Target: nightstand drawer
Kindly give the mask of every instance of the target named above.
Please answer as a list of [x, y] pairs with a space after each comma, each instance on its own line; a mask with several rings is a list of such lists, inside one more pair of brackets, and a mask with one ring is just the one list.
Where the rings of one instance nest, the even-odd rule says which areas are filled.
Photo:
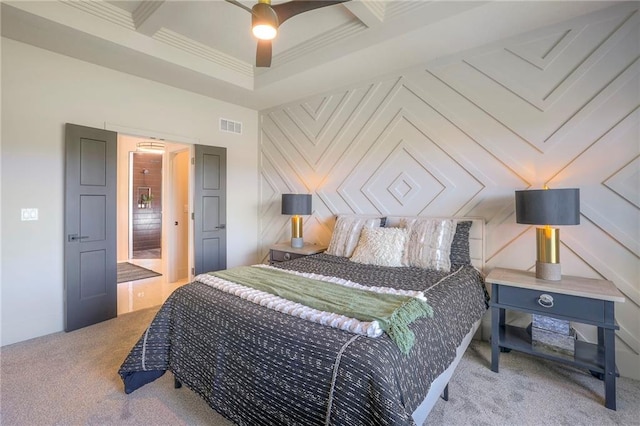
[[283, 262], [316, 254], [324, 252], [327, 247], [325, 246], [305, 243], [303, 247], [297, 248], [291, 247], [290, 243], [286, 243], [279, 243], [270, 247], [270, 251], [269, 260], [272, 265], [276, 263]]
[[566, 317], [577, 318], [583, 321], [604, 322], [604, 304], [602, 300], [581, 297], [536, 290], [532, 290], [509, 286], [500, 286], [497, 302], [502, 305], [509, 305], [521, 309], [525, 309], [543, 314], [553, 314], [562, 315]]
[[276, 262], [281, 262], [291, 260], [297, 258], [304, 257], [307, 255], [303, 254], [295, 253], [286, 251], [272, 250], [271, 251], [271, 259], [269, 260]]

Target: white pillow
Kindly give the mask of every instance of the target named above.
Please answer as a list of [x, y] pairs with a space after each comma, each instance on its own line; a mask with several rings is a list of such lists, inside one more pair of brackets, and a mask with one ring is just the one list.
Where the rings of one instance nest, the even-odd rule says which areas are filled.
[[456, 226], [455, 220], [447, 219], [439, 219], [418, 218], [414, 219], [402, 219], [400, 226], [406, 228], [408, 232], [407, 242], [405, 246], [403, 258], [402, 262], [404, 266], [412, 266], [443, 271], [450, 271], [451, 265], [450, 258], [451, 244], [455, 234]]
[[351, 257], [355, 248], [358, 243], [361, 231], [364, 227], [369, 228], [380, 227], [381, 223], [381, 218], [376, 218], [354, 215], [340, 215], [337, 219], [328, 248], [325, 253], [336, 256], [347, 257]]
[[406, 240], [407, 230], [400, 228], [363, 228], [361, 232], [358, 244], [350, 260], [354, 262], [381, 266], [402, 267], [402, 257]]

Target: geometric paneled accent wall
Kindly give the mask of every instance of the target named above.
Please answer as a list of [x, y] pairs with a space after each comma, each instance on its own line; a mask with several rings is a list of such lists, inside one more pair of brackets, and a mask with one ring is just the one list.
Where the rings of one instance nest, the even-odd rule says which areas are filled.
[[[515, 189], [580, 187], [581, 203], [581, 225], [561, 227], [561, 260], [564, 274], [612, 280], [627, 298], [625, 303], [617, 304], [617, 365], [624, 376], [640, 379], [640, 15], [637, 3], [622, 5], [436, 61], [389, 76], [261, 111], [260, 172], [260, 237], [262, 258], [266, 258], [270, 243], [289, 240], [290, 218], [280, 214], [281, 193], [313, 193], [313, 215], [305, 220], [305, 241], [328, 244], [337, 213], [439, 216], [478, 216], [486, 219], [486, 272], [496, 266], [533, 270], [535, 265], [535, 232], [533, 227], [515, 224]], [[596, 340], [595, 329], [578, 326], [580, 339]]]

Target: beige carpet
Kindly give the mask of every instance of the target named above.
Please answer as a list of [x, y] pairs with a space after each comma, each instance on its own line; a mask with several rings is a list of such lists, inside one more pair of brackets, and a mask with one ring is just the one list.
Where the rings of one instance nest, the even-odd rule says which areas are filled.
[[[112, 320], [69, 333], [59, 333], [4, 347], [0, 351], [1, 361], [0, 424], [5, 425], [199, 425], [227, 426], [231, 424], [211, 409], [195, 393], [184, 387], [178, 390], [173, 388], [173, 377], [170, 373], [126, 396], [117, 369], [153, 317], [157, 307], [124, 315]], [[603, 384], [588, 373], [540, 360], [515, 352], [502, 355], [499, 375], [489, 371], [490, 349], [486, 342], [474, 342], [463, 359], [451, 383], [449, 402], [439, 401], [427, 420], [428, 425], [640, 425], [640, 382], [624, 379], [618, 381], [618, 412], [603, 408]]]
[[439, 401], [428, 417], [427, 423], [435, 425], [519, 425], [523, 426], [558, 425], [577, 426], [640, 425], [640, 381], [622, 378], [617, 381], [617, 412], [604, 407], [604, 383], [594, 377], [588, 372], [514, 351], [501, 354], [498, 374], [490, 371], [491, 359], [490, 343], [473, 341], [459, 365], [449, 386], [449, 402]]
[[157, 307], [122, 315], [115, 319], [69, 333], [63, 332], [4, 347], [0, 351], [1, 361], [0, 424], [7, 425], [232, 425], [208, 407], [199, 396], [187, 389], [175, 390], [171, 373], [129, 395], [124, 394], [122, 382], [117, 372], [128, 352], [142, 334], [155, 315]]

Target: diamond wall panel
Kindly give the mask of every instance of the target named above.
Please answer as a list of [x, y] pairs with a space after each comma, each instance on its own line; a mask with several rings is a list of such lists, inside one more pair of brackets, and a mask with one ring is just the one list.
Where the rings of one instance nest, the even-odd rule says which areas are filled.
[[[623, 375], [640, 378], [640, 112], [640, 21], [637, 2], [625, 4], [412, 69], [396, 75], [262, 111], [261, 152], [261, 252], [266, 259], [269, 245], [289, 239], [289, 218], [279, 213], [280, 194], [287, 192], [313, 193], [313, 215], [305, 220], [305, 240], [328, 245], [336, 213], [441, 216], [480, 216], [486, 219], [486, 270], [498, 266], [532, 270], [535, 264], [535, 229], [515, 223], [514, 190], [548, 186], [581, 188], [581, 225], [561, 229], [563, 273], [612, 280], [626, 296], [626, 303], [616, 305], [619, 368]], [[582, 339], [596, 339], [592, 328], [578, 329]]]

